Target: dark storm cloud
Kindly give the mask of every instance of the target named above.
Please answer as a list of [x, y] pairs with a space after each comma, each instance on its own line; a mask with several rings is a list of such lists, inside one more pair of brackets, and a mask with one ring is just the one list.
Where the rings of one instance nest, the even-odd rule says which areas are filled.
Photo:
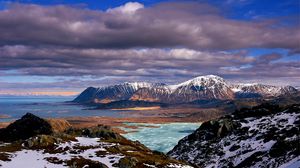
[[0, 11], [0, 45], [47, 45], [89, 48], [121, 48], [144, 47], [156, 48], [169, 47], [182, 47], [196, 49], [217, 49], [215, 50], [246, 48], [253, 47], [276, 48], [284, 48], [294, 50], [299, 50], [299, 41], [300, 35], [298, 24], [294, 27], [281, 27], [269, 21], [256, 22], [231, 20], [221, 16], [220, 11], [212, 6], [191, 2], [187, 3], [161, 3], [144, 9], [142, 4], [134, 3], [130, 3], [124, 6], [106, 11], [100, 11], [76, 8], [65, 6], [47, 6], [16, 4], [11, 4], [7, 9]]
[[0, 48], [0, 70], [18, 70], [21, 74], [33, 75], [56, 76], [56, 75], [65, 76], [93, 75], [98, 76], [104, 75], [113, 76], [164, 76], [170, 74], [175, 74], [180, 75], [187, 74], [191, 74], [191, 71], [209, 71], [217, 68], [221, 66], [239, 66], [253, 62], [254, 58], [248, 57], [241, 53], [234, 54], [223, 52], [205, 52], [188, 49], [122, 49], [118, 50], [106, 49], [74, 49], [57, 47], [59, 48], [35, 47], [22, 46], [5, 46]]
[[272, 53], [274, 54], [269, 54], [263, 55], [257, 58], [253, 63], [248, 66], [235, 68], [222, 69], [221, 73], [230, 78], [234, 78], [240, 80], [247, 79], [253, 82], [259, 82], [261, 81], [265, 83], [268, 82], [269, 84], [282, 85], [291, 85], [298, 86], [300, 82], [300, 78], [299, 74], [300, 68], [300, 60], [283, 61], [279, 61], [283, 56], [277, 53]]
[[269, 64], [273, 61], [279, 60], [279, 59], [283, 57], [283, 56], [277, 53], [269, 53], [271, 54], [266, 54], [261, 56], [256, 60], [255, 64], [257, 65], [261, 65], [266, 66], [264, 65]]
[[185, 80], [199, 75], [212, 74], [220, 75], [230, 79], [236, 79], [247, 80], [257, 78], [265, 78], [288, 77], [293, 78], [293, 82], [299, 82], [299, 74], [300, 66], [298, 60], [286, 62], [279, 61], [284, 57], [280, 54], [276, 53], [267, 54], [257, 57], [252, 57], [246, 52], [231, 53], [229, 52], [216, 52], [200, 51], [189, 49], [121, 49], [117, 50], [109, 49], [80, 49], [56, 47], [49, 48], [45, 47], [13, 46], [5, 46], [0, 48], [0, 66], [1, 70], [15, 70], [22, 75], [55, 76], [64, 76], [75, 77], [80, 81], [79, 76], [91, 76], [95, 79], [104, 77], [107, 80], [100, 82], [106, 84], [111, 83], [129, 81], [140, 81], [147, 80], [172, 83]]
[[[57, 82], [18, 82], [0, 81], [0, 89], [39, 89], [46, 88], [81, 89], [86, 87], [112, 84], [127, 81], [140, 81], [177, 83], [199, 75], [215, 74], [234, 81], [238, 80], [245, 81], [257, 79], [266, 80], [280, 79], [283, 84], [296, 84], [300, 82], [299, 72], [300, 70], [299, 59], [282, 62], [285, 55], [274, 53], [253, 57], [247, 52], [247, 48], [284, 48], [292, 55], [300, 51], [299, 41], [300, 37], [299, 25], [287, 26], [282, 26], [275, 20], [267, 20], [258, 22], [235, 20], [224, 17], [221, 10], [209, 5], [190, 2], [186, 3], [173, 3], [162, 3], [145, 8], [141, 3], [128, 3], [123, 6], [105, 11], [93, 10], [63, 6], [47, 6], [16, 4], [12, 4], [4, 10], [0, 10], [0, 78], [13, 75], [28, 76], [66, 77], [75, 78], [71, 80], [62, 79]], [[245, 49], [245, 51], [238, 52], [226, 51], [232, 49]]]

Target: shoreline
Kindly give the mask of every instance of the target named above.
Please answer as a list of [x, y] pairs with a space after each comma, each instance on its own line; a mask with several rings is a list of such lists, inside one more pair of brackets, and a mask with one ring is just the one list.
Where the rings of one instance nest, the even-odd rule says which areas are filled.
[[[82, 116], [60, 117], [56, 118], [48, 117], [48, 119], [63, 119], [69, 122], [73, 127], [78, 128], [91, 127], [99, 125], [106, 125], [111, 127], [115, 132], [123, 134], [127, 132], [117, 127], [130, 128], [137, 129], [139, 126], [132, 126], [125, 124], [128, 123], [162, 124], [171, 123], [199, 123], [216, 118], [224, 114], [222, 110], [214, 108], [187, 108], [182, 107], [178, 108], [169, 108], [151, 109], [147, 109], [131, 110], [120, 112], [120, 115], [127, 116], [125, 117], [94, 116]], [[8, 122], [0, 122], [0, 128], [6, 127], [10, 123], [14, 121], [10, 121]], [[124, 110], [123, 108], [119, 110]], [[98, 114], [101, 115], [101, 113]]]
[[[191, 120], [176, 118], [162, 118], [156, 117], [132, 118], [123, 118], [103, 117], [68, 117], [70, 118], [65, 118], [72, 126], [77, 128], [90, 127], [98, 125], [106, 125], [112, 127], [112, 129], [118, 133], [125, 134], [129, 132], [123, 130], [119, 127], [135, 129], [137, 129], [140, 127], [144, 127], [143, 125], [139, 126], [126, 125], [128, 124], [126, 123], [131, 123], [152, 124], [159, 124], [180, 123], [200, 123], [204, 121], [195, 120]], [[145, 126], [148, 127], [152, 127], [150, 126]]]
[[[188, 118], [172, 118], [148, 117], [138, 118], [134, 117], [126, 118], [102, 117], [94, 116], [90, 116], [92, 117], [77, 117], [55, 118], [44, 118], [47, 119], [55, 119], [59, 120], [63, 119], [69, 122], [72, 126], [72, 127], [79, 128], [94, 127], [92, 126], [103, 125], [110, 126], [116, 132], [121, 134], [125, 134], [133, 131], [125, 131], [120, 128], [120, 127], [133, 129], [138, 129], [141, 127], [157, 127], [155, 126], [150, 126], [146, 124], [161, 124], [180, 123], [200, 123], [204, 121], [186, 119]], [[9, 122], [0, 122], [0, 128], [4, 128], [8, 126], [9, 124], [13, 122], [13, 121]], [[128, 125], [127, 123], [135, 123], [144, 124], [146, 125], [142, 125], [136, 126]]]

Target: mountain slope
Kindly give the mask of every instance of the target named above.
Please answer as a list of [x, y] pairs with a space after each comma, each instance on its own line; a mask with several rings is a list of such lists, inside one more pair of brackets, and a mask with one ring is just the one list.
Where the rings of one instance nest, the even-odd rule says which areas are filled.
[[141, 82], [129, 83], [97, 88], [90, 87], [81, 93], [78, 97], [74, 99], [74, 102], [81, 103], [109, 103], [115, 101], [126, 100], [156, 102], [167, 103], [171, 104], [192, 102], [198, 100], [230, 100], [244, 98], [258, 98], [273, 97], [285, 95], [294, 95], [298, 90], [290, 86], [281, 87], [259, 84], [246, 84], [232, 85], [228, 83], [221, 77], [213, 75], [208, 75], [206, 76], [200, 76], [176, 85], [156, 84]]
[[300, 144], [299, 140], [300, 136], [300, 105], [294, 105], [289, 107], [281, 108], [279, 106], [267, 105], [262, 105], [252, 109], [243, 109], [234, 113], [233, 116], [229, 116], [203, 123], [195, 132], [179, 141], [179, 143], [167, 154], [170, 156], [180, 160], [184, 160], [199, 166], [200, 167], [257, 167], [264, 165], [267, 167], [278, 167], [285, 164], [298, 164], [300, 167]]
[[[175, 88], [172, 93], [172, 97], [177, 97], [177, 99], [183, 100], [186, 102], [190, 102], [196, 100], [200, 100], [205, 99], [203, 100], [212, 99], [218, 99], [222, 100], [227, 99], [232, 99], [234, 98], [234, 94], [230, 87], [224, 79], [220, 77], [213, 75], [206, 75], [208, 76], [203, 76], [197, 77], [180, 84], [176, 85], [175, 84]], [[174, 87], [174, 84], [173, 86], [170, 87]]]
[[285, 95], [291, 95], [297, 93], [297, 89], [293, 88], [295, 87], [287, 86], [280, 86], [280, 87], [269, 85], [258, 84], [254, 83], [255, 84], [244, 84], [232, 85], [231, 88], [235, 93], [237, 98], [244, 98], [263, 97], [273, 97]]
[[155, 86], [159, 84], [154, 84], [143, 82], [138, 82], [130, 83], [126, 82], [126, 83], [110, 86], [97, 88], [91, 87], [90, 87], [83, 91], [79, 96], [74, 99], [74, 102], [85, 103], [106, 103], [114, 101], [125, 100], [129, 99], [138, 89], [143, 88], [155, 87]]

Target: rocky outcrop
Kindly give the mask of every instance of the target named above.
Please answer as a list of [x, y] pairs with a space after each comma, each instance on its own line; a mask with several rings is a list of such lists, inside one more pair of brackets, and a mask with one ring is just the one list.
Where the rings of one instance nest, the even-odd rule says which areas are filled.
[[284, 164], [291, 164], [295, 162], [299, 162], [300, 150], [300, 105], [293, 105], [286, 107], [280, 107], [276, 105], [265, 104], [251, 109], [242, 109], [233, 113], [233, 115], [224, 117], [219, 119], [203, 123], [195, 132], [179, 141], [179, 143], [167, 154], [170, 156], [177, 159], [187, 161], [200, 167], [256, 167], [262, 165], [269, 167], [278, 167]]
[[63, 119], [43, 119], [36, 116], [30, 113], [27, 113], [20, 119], [8, 125], [7, 127], [0, 129], [0, 141], [9, 142], [19, 140], [24, 140], [34, 136], [43, 134], [44, 135], [49, 135], [55, 133], [62, 132], [66, 130], [71, 127], [71, 126], [68, 121], [67, 121]]
[[46, 121], [30, 113], [25, 114], [22, 118], [7, 126], [6, 128], [0, 129], [0, 141], [13, 141], [22, 139], [23, 140], [36, 135], [40, 134], [44, 134], [48, 135], [53, 133], [53, 130], [50, 124]]

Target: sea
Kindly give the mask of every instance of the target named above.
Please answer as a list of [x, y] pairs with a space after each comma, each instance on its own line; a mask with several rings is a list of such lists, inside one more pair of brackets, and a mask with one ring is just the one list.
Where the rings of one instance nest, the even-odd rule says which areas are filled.
[[[0, 99], [0, 122], [10, 122], [16, 120], [20, 118], [25, 114], [29, 112], [43, 118], [53, 118], [76, 117], [101, 116], [118, 118], [127, 117], [130, 111], [113, 110], [92, 110], [87, 106], [71, 103], [69, 102], [75, 98], [73, 97], [48, 97], [32, 96], [2, 96]], [[164, 124], [134, 123], [125, 123], [128, 125], [139, 126], [138, 129], [132, 130], [125, 128], [121, 128], [130, 133], [122, 135], [127, 138], [133, 140], [137, 140], [139, 141], [151, 149], [162, 152], [166, 152], [172, 149], [177, 143], [180, 139], [190, 134], [200, 126], [200, 123], [168, 123]]]
[[31, 113], [44, 118], [54, 118], [73, 117], [96, 116], [122, 117], [124, 117], [120, 111], [110, 110], [91, 110], [91, 107], [81, 105], [72, 103], [70, 103], [75, 97], [42, 97], [36, 96], [30, 97], [26, 96], [14, 97], [9, 96], [3, 97], [3, 95], [0, 99], [0, 122], [4, 122], [11, 121], [18, 119], [27, 113]]

